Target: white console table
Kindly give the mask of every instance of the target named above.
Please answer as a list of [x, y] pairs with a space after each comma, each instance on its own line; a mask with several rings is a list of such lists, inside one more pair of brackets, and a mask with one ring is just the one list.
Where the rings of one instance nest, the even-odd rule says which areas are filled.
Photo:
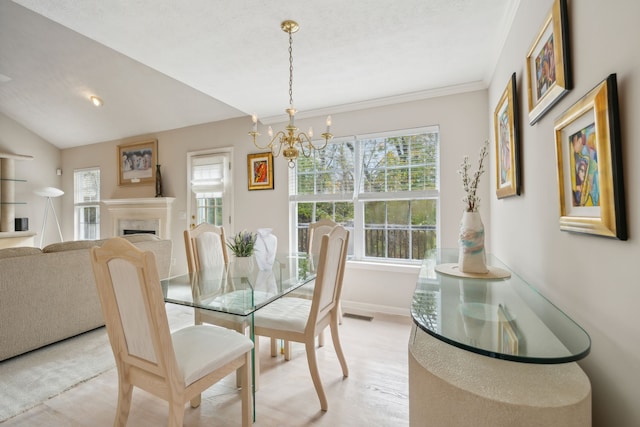
[[414, 324], [409, 343], [409, 378], [410, 426], [419, 426], [591, 426], [591, 386], [588, 378], [576, 362], [590, 352], [590, 338], [583, 329], [494, 257], [488, 256], [488, 264], [510, 272], [510, 277], [503, 279], [462, 278], [436, 272], [436, 265], [457, 262], [457, 250], [438, 250], [423, 262], [411, 308]]

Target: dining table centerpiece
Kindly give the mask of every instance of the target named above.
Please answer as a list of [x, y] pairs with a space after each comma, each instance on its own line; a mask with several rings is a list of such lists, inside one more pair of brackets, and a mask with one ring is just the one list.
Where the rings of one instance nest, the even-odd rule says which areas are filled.
[[463, 161], [460, 168], [457, 172], [461, 177], [465, 195], [462, 200], [464, 204], [464, 209], [459, 228], [459, 235], [458, 244], [459, 248], [458, 269], [463, 273], [487, 273], [486, 256], [484, 243], [485, 237], [485, 232], [483, 223], [478, 209], [480, 204], [480, 199], [477, 195], [480, 178], [483, 174], [485, 170], [485, 162], [488, 152], [488, 141], [485, 141], [479, 153], [478, 166], [477, 170], [471, 174], [471, 164], [468, 156], [464, 156]]
[[232, 274], [246, 277], [253, 269], [254, 260], [253, 259], [257, 235], [258, 234], [244, 230], [239, 232], [229, 239], [226, 244], [233, 254], [235, 258], [232, 262]]

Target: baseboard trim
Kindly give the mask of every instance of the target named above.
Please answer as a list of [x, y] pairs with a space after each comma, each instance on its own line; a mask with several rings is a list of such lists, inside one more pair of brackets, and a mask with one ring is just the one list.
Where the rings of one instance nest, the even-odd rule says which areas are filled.
[[358, 316], [375, 317], [376, 313], [386, 314], [390, 315], [409, 316], [410, 312], [408, 308], [404, 308], [374, 304], [343, 300], [341, 302], [343, 313], [350, 313]]

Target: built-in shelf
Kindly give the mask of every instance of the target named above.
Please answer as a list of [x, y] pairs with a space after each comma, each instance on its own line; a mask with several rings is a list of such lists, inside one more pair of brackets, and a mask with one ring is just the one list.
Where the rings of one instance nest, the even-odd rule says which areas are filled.
[[15, 205], [26, 204], [26, 202], [15, 202], [15, 182], [22, 183], [27, 180], [15, 178], [15, 160], [32, 160], [33, 156], [5, 153], [0, 153], [0, 232], [15, 232]]
[[29, 231], [15, 231], [11, 232], [0, 232], [0, 238], [5, 238], [22, 237], [26, 237], [35, 236], [36, 234], [35, 232]]
[[4, 153], [0, 152], [0, 158], [3, 158], [15, 160], [32, 160], [34, 156], [27, 155], [23, 155], [8, 153]]
[[12, 232], [0, 232], [0, 249], [5, 248], [23, 246], [34, 246], [34, 240], [36, 233], [29, 231], [14, 231]]

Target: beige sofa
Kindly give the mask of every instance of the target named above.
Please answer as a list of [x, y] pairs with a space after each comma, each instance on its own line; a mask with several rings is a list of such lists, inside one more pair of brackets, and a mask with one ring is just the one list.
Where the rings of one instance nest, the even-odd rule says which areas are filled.
[[[30, 247], [0, 249], [0, 361], [79, 334], [103, 326], [104, 322], [89, 256], [89, 247], [101, 245], [105, 240], [91, 241], [76, 241], [51, 244], [42, 249]], [[160, 277], [169, 277], [172, 253], [172, 242], [148, 233], [124, 236], [142, 250], [151, 250], [155, 254]]]

